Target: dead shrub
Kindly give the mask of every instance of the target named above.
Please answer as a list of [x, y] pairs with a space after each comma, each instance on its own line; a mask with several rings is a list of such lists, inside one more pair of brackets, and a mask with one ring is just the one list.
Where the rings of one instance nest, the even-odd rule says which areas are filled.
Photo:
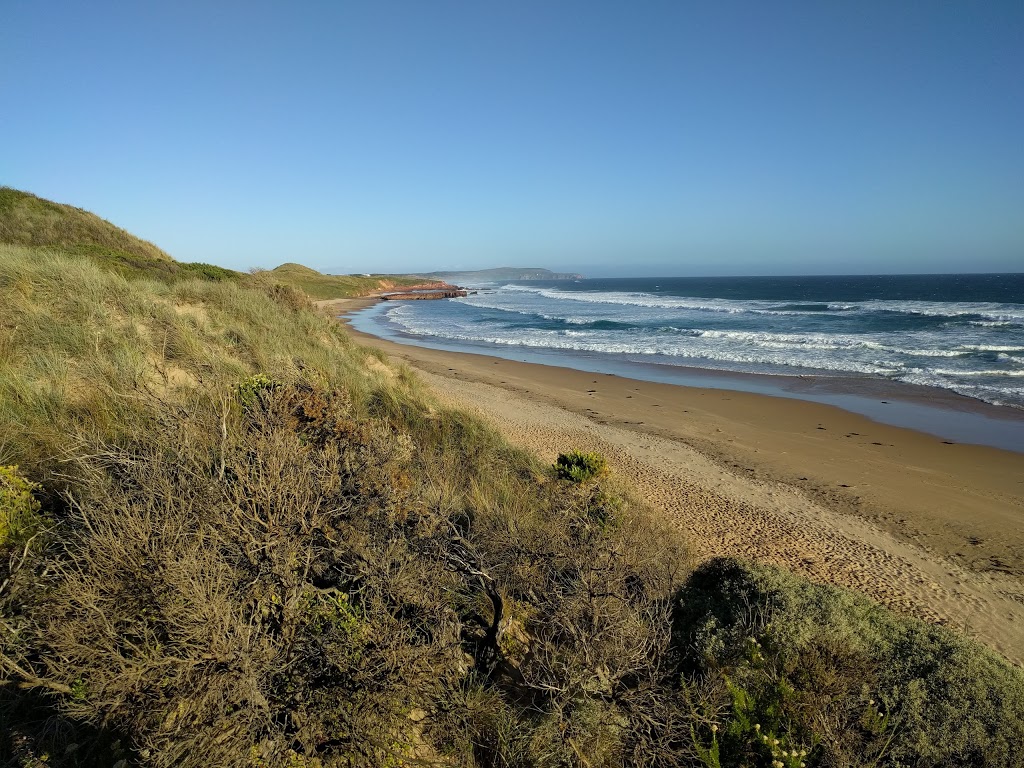
[[431, 514], [415, 507], [403, 478], [409, 446], [384, 425], [352, 421], [345, 397], [284, 387], [259, 393], [259, 406], [228, 416], [223, 433], [216, 423], [179, 423], [128, 448], [107, 448], [82, 461], [81, 473], [94, 479], [77, 496], [61, 549], [51, 552], [45, 591], [26, 596], [22, 631], [32, 634], [31, 650], [21, 659], [37, 677], [69, 692], [63, 700], [64, 713], [82, 722], [120, 727], [154, 765], [282, 765], [290, 754], [345, 765], [376, 765], [413, 747], [409, 708], [424, 705], [433, 691], [466, 668], [458, 637], [458, 618], [446, 604], [444, 565], [433, 553]]

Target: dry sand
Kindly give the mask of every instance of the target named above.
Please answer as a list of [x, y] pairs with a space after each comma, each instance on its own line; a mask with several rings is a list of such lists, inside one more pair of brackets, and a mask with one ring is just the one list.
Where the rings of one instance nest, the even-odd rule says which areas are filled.
[[[662, 384], [471, 354], [438, 351], [394, 343], [354, 332], [361, 343], [377, 347], [415, 368], [441, 401], [475, 412], [496, 425], [512, 443], [533, 451], [547, 462], [571, 447], [599, 451], [607, 456], [614, 471], [685, 533], [697, 560], [723, 555], [741, 556], [786, 567], [811, 579], [855, 589], [900, 612], [963, 630], [1018, 664], [1024, 663], [1024, 454], [979, 446], [955, 444], [915, 431], [884, 425], [831, 406], [765, 395]], [[365, 306], [365, 301], [321, 303], [334, 314]]]

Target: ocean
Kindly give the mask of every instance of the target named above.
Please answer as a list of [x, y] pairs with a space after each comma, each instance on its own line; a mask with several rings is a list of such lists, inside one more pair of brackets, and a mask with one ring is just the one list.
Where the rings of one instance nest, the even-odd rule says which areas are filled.
[[[584, 279], [577, 281], [526, 281], [473, 286], [478, 292], [461, 299], [382, 303], [354, 322], [359, 329], [401, 341], [656, 380], [678, 381], [688, 373], [713, 371], [722, 376], [799, 377], [802, 387], [805, 381], [857, 388], [858, 384], [888, 384], [921, 399], [936, 393], [961, 396], [1021, 413], [1024, 408], [1024, 274], [965, 274], [947, 275]], [[771, 392], [748, 383], [737, 388]], [[1011, 441], [1021, 441], [1019, 427]]]

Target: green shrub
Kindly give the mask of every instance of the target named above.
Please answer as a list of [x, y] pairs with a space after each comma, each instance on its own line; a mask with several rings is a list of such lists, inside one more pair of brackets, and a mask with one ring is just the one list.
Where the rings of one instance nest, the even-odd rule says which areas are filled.
[[215, 281], [237, 280], [241, 278], [241, 274], [235, 271], [214, 265], [198, 262], [191, 263], [178, 263], [178, 274], [181, 278], [192, 277], [206, 280]]
[[[721, 558], [704, 565], [692, 575], [677, 604], [674, 644], [680, 651], [684, 676], [702, 680], [724, 714], [718, 734], [722, 765], [737, 765], [771, 758], [787, 764], [793, 750], [807, 752], [806, 765], [1024, 766], [1024, 754], [1012, 745], [1024, 743], [1024, 674], [993, 652], [946, 629], [897, 615], [851, 591], [808, 582], [778, 569]], [[774, 752], [789, 751], [784, 760]]]
[[37, 486], [20, 475], [17, 466], [0, 466], [0, 546], [22, 543], [36, 532], [41, 526], [40, 504], [33, 495]]
[[576, 483], [583, 483], [600, 478], [608, 473], [607, 463], [603, 456], [595, 452], [585, 452], [574, 450], [567, 453], [559, 454], [554, 466], [558, 478], [569, 480]]
[[235, 387], [235, 397], [244, 410], [248, 410], [257, 403], [263, 391], [272, 391], [281, 384], [265, 374], [256, 374], [245, 379]]

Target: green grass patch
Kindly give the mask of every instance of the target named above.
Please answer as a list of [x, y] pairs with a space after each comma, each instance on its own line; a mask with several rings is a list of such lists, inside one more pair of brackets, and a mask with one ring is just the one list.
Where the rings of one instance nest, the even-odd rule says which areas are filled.
[[106, 253], [112, 253], [147, 261], [171, 261], [170, 256], [154, 245], [137, 237], [89, 212], [72, 206], [56, 203], [7, 187], [0, 187], [0, 243], [28, 246], [40, 246], [64, 249], [92, 249]]

